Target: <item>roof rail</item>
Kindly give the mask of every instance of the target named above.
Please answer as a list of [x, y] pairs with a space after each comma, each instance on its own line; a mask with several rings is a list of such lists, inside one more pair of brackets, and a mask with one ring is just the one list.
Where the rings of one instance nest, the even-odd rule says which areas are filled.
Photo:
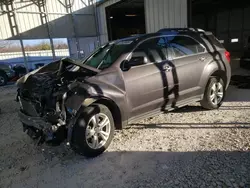
[[202, 29], [198, 28], [163, 28], [161, 29], [157, 32], [161, 32], [174, 31], [186, 31], [201, 32], [206, 32]]

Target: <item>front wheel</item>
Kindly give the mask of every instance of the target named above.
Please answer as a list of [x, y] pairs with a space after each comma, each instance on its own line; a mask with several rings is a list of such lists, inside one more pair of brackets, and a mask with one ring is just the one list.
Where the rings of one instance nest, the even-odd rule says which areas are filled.
[[225, 93], [225, 89], [223, 80], [220, 78], [211, 77], [206, 87], [205, 92], [203, 98], [201, 102], [201, 106], [206, 109], [212, 110], [213, 109], [218, 109], [222, 104], [224, 97]]
[[73, 128], [72, 135], [72, 140], [71, 144], [73, 149], [78, 153], [87, 157], [95, 157], [103, 153], [107, 149], [111, 142], [113, 138], [114, 134], [114, 122], [112, 114], [109, 109], [105, 106], [101, 104], [95, 104], [83, 110], [76, 122]]

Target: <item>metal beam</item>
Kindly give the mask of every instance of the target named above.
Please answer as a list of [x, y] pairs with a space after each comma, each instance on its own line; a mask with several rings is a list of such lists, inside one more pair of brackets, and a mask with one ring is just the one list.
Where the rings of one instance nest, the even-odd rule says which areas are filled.
[[66, 10], [68, 14], [69, 12], [71, 19], [71, 20], [73, 24], [73, 33], [74, 37], [76, 40], [77, 54], [77, 58], [80, 58], [80, 49], [81, 51], [80, 46], [80, 44], [79, 39], [76, 32], [75, 21], [73, 14], [72, 8], [72, 4], [71, 0], [65, 0]]
[[46, 25], [46, 27], [48, 35], [50, 42], [51, 49], [52, 51], [53, 59], [56, 59], [55, 51], [54, 46], [53, 40], [51, 36], [49, 24], [48, 13], [47, 14], [46, 0], [37, 0], [36, 4], [35, 2], [34, 2], [38, 7], [39, 8], [41, 23], [42, 25]]
[[187, 0], [187, 15], [188, 23], [188, 27], [192, 27], [192, 1], [191, 0]]
[[[17, 11], [16, 9], [16, 13], [20, 13], [31, 14], [40, 14], [44, 12], [40, 12], [28, 11]], [[47, 12], [48, 15], [69, 15], [69, 13], [54, 12]], [[74, 15], [80, 15], [93, 16], [93, 14], [89, 13], [74, 13]], [[6, 13], [8, 12], [4, 11], [0, 10], [0, 13]]]
[[9, 22], [11, 29], [12, 35], [17, 35], [19, 39], [21, 45], [21, 49], [23, 54], [24, 62], [27, 72], [29, 71], [28, 68], [27, 60], [25, 52], [25, 50], [22, 38], [19, 31], [18, 24], [16, 18], [16, 17], [15, 0], [11, 0], [13, 1], [5, 1], [5, 4], [8, 16]]
[[[19, 30], [23, 39], [41, 39], [48, 38], [48, 32], [46, 28], [46, 23], [44, 19], [44, 25], [42, 25], [40, 19], [40, 15], [46, 14], [50, 32], [52, 37], [59, 38], [75, 38], [83, 37], [96, 36], [96, 33], [94, 25], [95, 14], [93, 8], [89, 11], [84, 11], [85, 5], [89, 6], [93, 6], [95, 0], [84, 0], [83, 2], [80, 0], [74, 0], [74, 7], [73, 5], [73, 0], [47, 0], [46, 4], [46, 8], [47, 12], [43, 11], [38, 11], [40, 10], [36, 7], [40, 7], [39, 4], [43, 0], [16, 0], [16, 10], [17, 19], [19, 26]], [[1, 26], [0, 39], [5, 39], [18, 40], [18, 35], [12, 35], [11, 32], [7, 14], [8, 14], [5, 5], [13, 2], [10, 0], [0, 0], [0, 20], [3, 20], [4, 25]], [[79, 18], [83, 20], [86, 31], [82, 31], [82, 23], [75, 19]], [[61, 29], [57, 31], [55, 27], [52, 27], [58, 23]], [[68, 27], [68, 24], [62, 25], [64, 20], [69, 23], [70, 27]], [[20, 14], [20, 16], [23, 19], [18, 19]], [[30, 19], [30, 22], [24, 21]], [[64, 10], [68, 10], [68, 12], [64, 11]], [[74, 23], [71, 22], [75, 20]], [[64, 9], [62, 12], [61, 9]]]
[[101, 42], [100, 34], [98, 22], [98, 18], [97, 9], [96, 4], [97, 6], [97, 0], [92, 0], [92, 2], [94, 10], [95, 20], [96, 32], [98, 41], [96, 42], [98, 42], [97, 47], [99, 47]]

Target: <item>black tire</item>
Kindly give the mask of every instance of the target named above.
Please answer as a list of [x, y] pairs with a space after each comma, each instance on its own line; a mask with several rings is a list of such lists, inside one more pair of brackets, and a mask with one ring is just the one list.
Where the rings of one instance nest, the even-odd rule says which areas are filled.
[[[107, 149], [111, 142], [114, 136], [114, 128], [115, 130], [114, 122], [112, 114], [108, 108], [104, 105], [100, 104], [95, 104], [88, 107], [82, 111], [73, 128], [72, 133], [71, 145], [72, 149], [78, 153], [78, 154], [83, 155], [87, 157], [95, 157], [101, 154]], [[100, 113], [104, 114], [109, 118], [110, 126], [110, 133], [106, 142], [103, 146], [97, 149], [94, 149], [89, 146], [86, 139], [86, 133], [87, 125], [93, 115], [97, 114]]]
[[[223, 80], [220, 78], [215, 77], [211, 77], [208, 82], [207, 87], [206, 85], [205, 92], [203, 98], [200, 103], [201, 103], [201, 106], [206, 109], [210, 110], [217, 109], [222, 105], [225, 94], [225, 86]], [[221, 101], [217, 104], [213, 104], [213, 103], [210, 97], [211, 95], [212, 86], [216, 83], [219, 83], [217, 82], [221, 83], [221, 84], [223, 88], [223, 96]]]
[[[0, 75], [0, 86], [2, 86], [6, 85], [8, 80], [7, 75], [3, 72], [1, 70]], [[2, 80], [4, 81], [1, 81]]]

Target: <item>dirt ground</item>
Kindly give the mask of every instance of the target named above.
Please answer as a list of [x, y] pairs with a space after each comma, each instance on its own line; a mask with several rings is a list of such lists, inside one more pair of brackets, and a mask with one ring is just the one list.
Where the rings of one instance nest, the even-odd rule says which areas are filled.
[[245, 187], [250, 187], [250, 89], [238, 89], [234, 86], [230, 86], [225, 102], [219, 110], [209, 111], [202, 110], [197, 103], [174, 112], [164, 114], [139, 122], [122, 131], [116, 132], [114, 140], [108, 150], [102, 155], [93, 159], [87, 159], [74, 153], [67, 146], [51, 147], [47, 146], [35, 147], [33, 142], [23, 131], [17, 116], [18, 104], [14, 101], [16, 89], [13, 85], [0, 88], [0, 105], [2, 112], [0, 119], [0, 187], [19, 187], [23, 188], [40, 187], [52, 188], [75, 187], [94, 188], [151, 187]]

